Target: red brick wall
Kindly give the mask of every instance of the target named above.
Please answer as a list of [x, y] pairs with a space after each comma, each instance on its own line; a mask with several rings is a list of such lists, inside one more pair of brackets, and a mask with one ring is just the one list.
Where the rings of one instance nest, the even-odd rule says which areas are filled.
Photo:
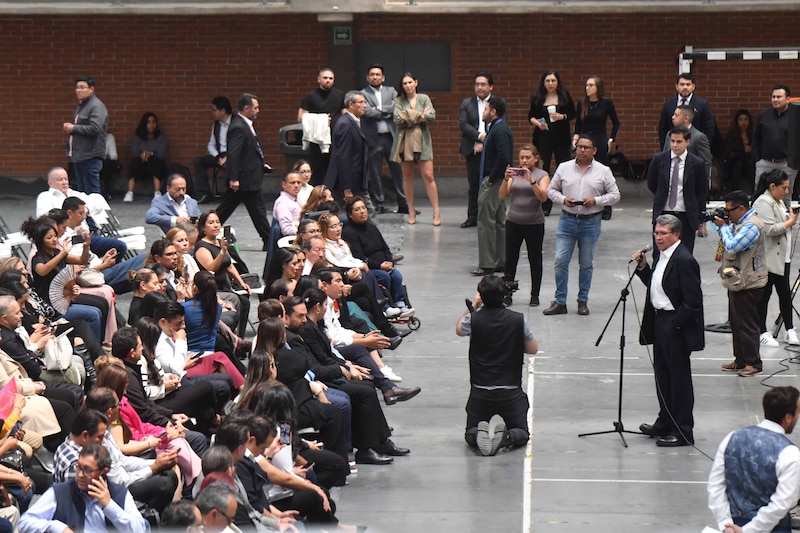
[[[298, 16], [208, 17], [3, 17], [0, 21], [0, 99], [3, 111], [0, 123], [0, 174], [14, 176], [40, 176], [49, 166], [64, 162], [61, 123], [70, 119], [75, 106], [72, 80], [77, 73], [90, 73], [98, 79], [98, 94], [110, 110], [110, 128], [117, 136], [121, 154], [128, 158], [128, 141], [143, 111], [154, 110], [170, 140], [170, 159], [186, 163], [203, 151], [210, 129], [209, 101], [216, 94], [226, 94], [233, 100], [245, 89], [259, 95], [262, 110], [257, 125], [270, 160], [282, 163], [277, 153], [277, 127], [294, 121], [301, 96], [313, 87], [316, 69], [328, 61], [328, 28], [313, 16]], [[511, 125], [519, 142], [529, 139], [530, 129], [525, 121], [529, 96], [545, 68], [557, 68], [574, 97], [580, 97], [585, 76], [595, 73], [604, 76], [607, 93], [615, 102], [621, 119], [620, 147], [631, 158], [645, 158], [657, 148], [655, 130], [661, 103], [672, 91], [680, 47], [790, 46], [800, 21], [800, 12], [781, 13], [697, 14], [678, 16], [651, 14], [619, 15], [562, 15], [356, 16], [353, 24], [355, 41], [451, 41], [453, 58], [453, 93], [430, 93], [440, 121], [433, 131], [438, 175], [461, 175], [464, 167], [458, 156], [457, 110], [461, 99], [472, 92], [472, 74], [486, 68], [495, 75], [495, 92], [509, 100]], [[697, 93], [709, 99], [721, 130], [727, 130], [734, 110], [741, 106], [756, 111], [767, 106], [771, 84], [783, 81], [800, 92], [798, 61], [696, 62], [692, 68], [699, 80]]]

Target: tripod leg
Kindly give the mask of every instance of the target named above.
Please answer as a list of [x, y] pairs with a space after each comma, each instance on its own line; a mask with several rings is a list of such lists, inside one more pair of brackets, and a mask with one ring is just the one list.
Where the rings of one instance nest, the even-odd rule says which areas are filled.
[[[798, 290], [800, 290], [800, 269], [791, 289], [791, 298], [792, 303]], [[777, 338], [778, 335], [783, 324], [783, 318], [779, 313], [779, 315], [775, 322], [775, 327], [773, 331], [773, 337]], [[792, 305], [793, 310], [796, 315], [800, 318], [800, 313], [794, 305]]]

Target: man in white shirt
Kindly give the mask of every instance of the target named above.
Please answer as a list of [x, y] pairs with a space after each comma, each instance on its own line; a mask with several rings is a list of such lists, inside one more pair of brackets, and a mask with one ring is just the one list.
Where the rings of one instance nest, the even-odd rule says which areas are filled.
[[208, 169], [225, 168], [227, 160], [227, 132], [231, 121], [232, 109], [230, 100], [224, 96], [217, 96], [211, 102], [212, 106], [211, 110], [214, 122], [207, 147], [207, 154], [194, 159], [194, 185], [199, 203], [209, 203], [213, 198], [208, 179]]
[[788, 512], [797, 502], [800, 495], [800, 450], [785, 436], [793, 431], [800, 413], [800, 391], [793, 386], [770, 388], [765, 394], [762, 401], [765, 419], [757, 425], [738, 429], [728, 434], [720, 444], [708, 479], [708, 503], [720, 530], [726, 533], [791, 532], [791, 522]]

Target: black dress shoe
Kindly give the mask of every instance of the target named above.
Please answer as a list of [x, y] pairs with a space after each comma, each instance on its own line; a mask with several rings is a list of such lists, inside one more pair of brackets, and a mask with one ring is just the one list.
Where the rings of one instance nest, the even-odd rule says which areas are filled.
[[404, 258], [404, 256], [399, 254], [394, 254], [392, 257], [392, 261], [393, 263], [397, 263], [401, 262]]
[[481, 276], [490, 275], [494, 274], [495, 270], [496, 269], [490, 268], [478, 268], [471, 271], [470, 274], [474, 276]]
[[390, 345], [386, 348], [389, 350], [394, 350], [402, 343], [403, 337], [399, 335], [389, 338]]
[[[397, 210], [397, 213], [402, 214], [409, 214], [409, 210], [407, 205], [403, 205], [405, 206], [399, 206]], [[420, 210], [415, 208], [414, 210], [416, 215], [422, 214]]]
[[668, 436], [660, 437], [656, 440], [656, 445], [660, 447], [674, 447], [689, 446], [694, 444], [682, 438], [672, 435]]
[[406, 448], [402, 448], [397, 446], [392, 440], [387, 438], [385, 442], [374, 448], [374, 450], [382, 454], [390, 456], [404, 456], [410, 454], [410, 450]]
[[398, 336], [402, 337], [400, 338], [404, 338], [406, 337], [412, 333], [412, 330], [408, 329], [405, 329], [401, 331], [398, 331]]
[[386, 212], [386, 208], [382, 205], [377, 205], [376, 207], [375, 205], [375, 210], [376, 214], [382, 214]]
[[661, 432], [656, 430], [654, 426], [649, 424], [644, 423], [639, 426], [640, 432], [651, 437], [664, 437], [670, 434], [667, 432]]
[[208, 193], [203, 193], [197, 200], [198, 203], [201, 204], [209, 203], [213, 200], [213, 196]]
[[476, 227], [477, 225], [477, 221], [475, 220], [468, 219], [460, 225], [461, 228], [465, 228]]
[[417, 387], [411, 388], [401, 388], [396, 386], [391, 389], [383, 393], [386, 405], [392, 405], [400, 401], [406, 401], [411, 399], [421, 392], [421, 388]]
[[389, 464], [393, 462], [393, 457], [379, 453], [374, 449], [370, 448], [365, 450], [358, 450], [355, 454], [355, 459], [358, 464], [385, 465]]

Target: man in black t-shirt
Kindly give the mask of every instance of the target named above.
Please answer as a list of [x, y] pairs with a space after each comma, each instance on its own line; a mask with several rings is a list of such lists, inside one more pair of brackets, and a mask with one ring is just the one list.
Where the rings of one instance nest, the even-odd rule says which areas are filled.
[[[339, 117], [343, 114], [345, 109], [344, 100], [344, 93], [340, 90], [333, 87], [335, 80], [334, 72], [328, 67], [319, 70], [317, 79], [318, 87], [305, 95], [300, 104], [297, 121], [302, 122], [303, 116], [307, 113], [323, 113], [329, 115], [329, 127], [331, 132]], [[330, 159], [330, 152], [322, 152], [319, 144], [312, 142], [310, 146], [314, 183], [321, 183], [327, 171]]]

